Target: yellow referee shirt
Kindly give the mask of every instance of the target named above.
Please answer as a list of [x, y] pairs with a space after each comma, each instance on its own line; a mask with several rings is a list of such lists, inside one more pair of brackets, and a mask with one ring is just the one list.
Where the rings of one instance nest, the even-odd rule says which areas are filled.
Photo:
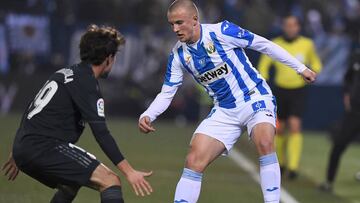
[[[301, 36], [298, 37], [298, 38], [290, 42], [286, 41], [283, 37], [277, 37], [272, 41], [277, 44], [286, 50], [292, 55], [309, 68], [317, 73], [319, 73], [322, 67], [321, 62], [317, 54], [313, 43], [311, 39]], [[277, 61], [276, 61], [265, 55], [261, 55], [258, 68], [261, 75], [267, 80], [269, 79], [269, 70], [272, 64], [275, 68], [275, 85], [281, 88], [288, 89], [294, 89], [304, 87], [306, 83], [305, 82], [300, 75], [297, 74], [294, 70], [287, 66]]]

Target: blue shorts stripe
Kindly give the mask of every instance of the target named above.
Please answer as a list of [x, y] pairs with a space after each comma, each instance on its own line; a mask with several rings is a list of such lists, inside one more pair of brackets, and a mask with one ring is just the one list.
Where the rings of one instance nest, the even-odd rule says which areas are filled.
[[276, 97], [275, 96], [271, 97], [273, 98], [272, 101], [274, 105], [274, 109], [275, 119], [277, 118], [277, 106]]

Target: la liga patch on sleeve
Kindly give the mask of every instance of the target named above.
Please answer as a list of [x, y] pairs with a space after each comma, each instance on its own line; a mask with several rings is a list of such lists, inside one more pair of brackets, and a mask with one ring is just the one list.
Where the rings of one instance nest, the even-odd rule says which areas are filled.
[[105, 117], [104, 108], [104, 100], [101, 98], [97, 100], [97, 108], [98, 116], [103, 117]]

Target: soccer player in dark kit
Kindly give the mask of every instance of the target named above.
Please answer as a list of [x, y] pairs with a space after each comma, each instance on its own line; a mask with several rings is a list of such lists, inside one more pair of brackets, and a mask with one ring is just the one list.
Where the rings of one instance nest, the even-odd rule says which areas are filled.
[[105, 26], [99, 27], [91, 24], [82, 37], [79, 45], [80, 51], [81, 63], [59, 70], [50, 76], [28, 107], [24, 114], [13, 144], [13, 149], [8, 161], [4, 164], [3, 169], [10, 180], [14, 180], [20, 170], [40, 182], [52, 188], [58, 188], [50, 203], [65, 203], [72, 202], [81, 186], [89, 187], [99, 191], [102, 203], [123, 203], [120, 179], [116, 174], [103, 164], [98, 161], [93, 155], [74, 145], [80, 137], [83, 131], [85, 122], [89, 124], [93, 134], [101, 148], [113, 163], [125, 176], [137, 195], [145, 196], [152, 192], [152, 188], [145, 178], [153, 172], [143, 172], [135, 170], [123, 156], [108, 129], [106, 124], [104, 110], [104, 101], [99, 89], [98, 78], [106, 78], [113, 66], [119, 46], [125, 43], [123, 36], [114, 28]]

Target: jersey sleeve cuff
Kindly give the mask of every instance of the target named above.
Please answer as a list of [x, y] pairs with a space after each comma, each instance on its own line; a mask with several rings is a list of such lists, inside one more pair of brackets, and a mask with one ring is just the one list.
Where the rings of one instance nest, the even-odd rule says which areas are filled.
[[298, 74], [299, 74], [306, 70], [307, 69], [309, 69], [304, 65], [301, 66], [301, 67], [296, 70]]
[[145, 111], [144, 113], [140, 115], [139, 120], [140, 122], [141, 118], [142, 118], [146, 116], [148, 116], [150, 118], [150, 122], [154, 122], [152, 121], [156, 120], [156, 117], [149, 115], [148, 112]]

